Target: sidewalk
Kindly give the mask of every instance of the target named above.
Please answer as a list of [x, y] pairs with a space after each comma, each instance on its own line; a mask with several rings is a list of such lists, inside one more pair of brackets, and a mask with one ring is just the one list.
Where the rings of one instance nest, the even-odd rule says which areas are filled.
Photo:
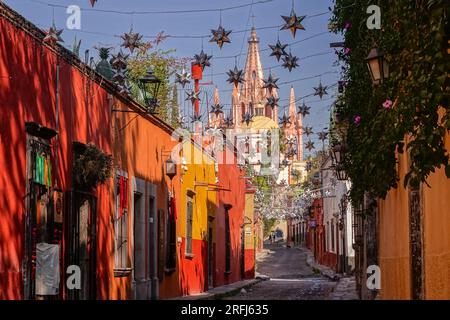
[[225, 297], [234, 295], [238, 293], [243, 289], [247, 290], [251, 287], [263, 280], [261, 279], [252, 279], [248, 280], [245, 280], [226, 285], [214, 288], [206, 292], [198, 294], [174, 298], [169, 300], [216, 300], [221, 299]]
[[312, 252], [304, 248], [297, 247], [300, 250], [304, 250], [307, 255], [307, 264], [316, 271], [333, 281], [336, 281], [337, 283], [334, 289], [330, 294], [328, 298], [331, 300], [360, 300], [356, 291], [356, 282], [354, 276], [347, 276], [340, 274], [335, 273], [335, 271], [328, 267], [318, 264], [315, 260]]

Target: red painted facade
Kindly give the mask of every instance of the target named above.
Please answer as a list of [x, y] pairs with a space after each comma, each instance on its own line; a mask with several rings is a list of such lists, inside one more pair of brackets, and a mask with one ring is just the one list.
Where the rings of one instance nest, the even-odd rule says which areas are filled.
[[[26, 238], [36, 236], [25, 230], [26, 217], [32, 215], [30, 207], [37, 204], [25, 205], [30, 196], [27, 192], [27, 136], [25, 122], [33, 122], [55, 131], [59, 134], [48, 141], [51, 145], [49, 155], [52, 166], [51, 188], [61, 190], [63, 197], [63, 204], [67, 207], [71, 196], [72, 186], [73, 142], [93, 143], [106, 153], [111, 155], [110, 120], [107, 92], [48, 47], [42, 44], [42, 38], [28, 34], [2, 16], [0, 20], [0, 147], [0, 169], [3, 173], [0, 177], [0, 267], [0, 299], [16, 299], [27, 298], [24, 289], [22, 267], [24, 263]], [[111, 212], [111, 187], [102, 185], [93, 195], [97, 200], [97, 211], [100, 222], [105, 220], [102, 215]], [[65, 215], [59, 242], [62, 249], [61, 260], [61, 275], [65, 274], [66, 260], [66, 223], [67, 215]], [[96, 235], [99, 242], [97, 249], [97, 265], [101, 264], [104, 256], [107, 255], [107, 244], [101, 243], [104, 235], [100, 232]], [[98, 290], [102, 287], [103, 275], [99, 274]]]
[[[190, 165], [186, 172], [179, 171], [171, 183], [164, 174], [164, 162], [176, 142], [170, 140], [172, 128], [154, 117], [142, 116], [127, 126], [125, 131], [118, 132], [134, 114], [112, 112], [112, 109], [139, 111], [140, 106], [132, 100], [119, 95], [113, 85], [85, 65], [63, 47], [44, 44], [44, 33], [0, 2], [0, 168], [4, 173], [0, 177], [0, 299], [38, 298], [29, 284], [33, 284], [37, 242], [60, 244], [60, 280], [59, 299], [128, 299], [153, 297], [168, 298], [206, 291], [211, 285], [218, 286], [254, 276], [254, 251], [244, 249], [245, 180], [237, 166], [234, 151], [231, 147], [226, 149], [233, 159], [230, 165], [221, 160], [215, 172], [214, 162], [204, 165]], [[114, 169], [113, 178], [90, 194], [84, 194], [73, 188], [73, 161], [75, 149], [92, 142], [104, 153], [114, 155]], [[126, 263], [122, 266], [116, 266], [116, 206], [117, 173], [127, 176], [127, 199], [129, 203]], [[30, 142], [42, 144], [47, 153], [39, 150], [46, 158], [45, 172], [51, 172], [51, 177], [42, 186], [30, 181]], [[176, 203], [175, 227], [176, 234], [169, 246], [174, 246], [175, 264], [167, 267], [164, 253], [168, 250], [167, 231], [164, 226], [171, 211], [168, 201], [170, 187]], [[83, 289], [75, 293], [65, 289], [67, 265], [81, 265], [86, 260], [83, 270]], [[146, 244], [138, 243], [135, 237], [136, 215], [134, 208], [142, 208], [141, 221], [150, 221], [150, 199], [153, 195], [155, 203], [156, 227], [146, 226], [140, 229]], [[192, 254], [186, 255], [187, 224], [186, 211], [186, 196], [190, 193], [195, 194], [192, 233]], [[143, 278], [137, 280], [136, 261], [140, 261]], [[41, 232], [36, 221], [45, 221], [46, 231]], [[55, 212], [61, 212], [61, 220], [56, 224]], [[229, 264], [227, 260], [227, 243], [229, 243]], [[144, 197], [139, 206], [137, 201], [140, 196]], [[51, 220], [51, 229], [47, 230]]]
[[323, 265], [325, 258], [326, 253], [325, 246], [325, 227], [323, 223], [323, 199], [321, 198], [319, 199], [315, 199], [312, 204], [310, 217], [307, 220], [306, 241], [306, 245], [313, 253], [316, 261]]
[[[245, 272], [244, 259], [244, 251], [243, 247], [244, 235], [243, 230], [245, 207], [245, 180], [242, 173], [238, 167], [236, 156], [233, 149], [229, 145], [225, 150], [217, 155], [218, 163], [218, 174], [220, 189], [218, 195], [217, 211], [215, 221], [216, 225], [215, 248], [215, 260], [214, 287], [239, 281], [242, 279]], [[227, 268], [227, 247], [227, 228], [228, 228], [230, 239], [229, 250], [229, 268]]]

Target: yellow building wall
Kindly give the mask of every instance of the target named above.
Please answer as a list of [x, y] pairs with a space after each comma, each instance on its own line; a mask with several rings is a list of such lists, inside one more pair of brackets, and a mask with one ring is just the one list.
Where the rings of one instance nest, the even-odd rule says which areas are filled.
[[251, 222], [251, 224], [245, 225], [245, 249], [255, 249], [256, 236], [254, 230], [254, 193], [250, 193], [245, 195], [245, 223], [250, 222]]
[[186, 161], [187, 170], [180, 169], [182, 173], [181, 182], [181, 190], [178, 207], [179, 211], [177, 231], [178, 236], [186, 238], [186, 213], [188, 192], [195, 192], [193, 207], [193, 219], [192, 240], [206, 240], [208, 221], [208, 215], [214, 217], [216, 209], [216, 192], [208, 189], [207, 184], [216, 184], [216, 179], [215, 164], [213, 159], [203, 152], [199, 146], [190, 142], [185, 142], [181, 154]]
[[[450, 179], [446, 178], [443, 166], [430, 176], [427, 182], [431, 188], [424, 184], [422, 192], [423, 196], [424, 224], [424, 255], [425, 277], [425, 299], [450, 299]], [[450, 135], [447, 135], [446, 142], [446, 150], [450, 151]]]
[[[379, 264], [381, 272], [381, 299], [411, 299], [410, 261], [409, 230], [408, 194], [403, 187], [403, 178], [399, 183], [399, 188], [391, 190], [388, 194], [385, 200], [379, 200]], [[407, 169], [407, 158], [400, 154], [398, 167], [401, 178], [404, 177]]]
[[[399, 156], [399, 164], [398, 171], [401, 178], [398, 188], [389, 191], [386, 200], [379, 200], [379, 260], [381, 271], [381, 299], [411, 299], [411, 281], [409, 227], [409, 199], [408, 190], [403, 187], [403, 179], [408, 170], [407, 156], [404, 154]], [[422, 184], [421, 194], [423, 221], [423, 233], [424, 295], [425, 299], [450, 299], [450, 180], [445, 176], [444, 168], [440, 168], [428, 177], [427, 182], [429, 186]], [[450, 151], [450, 137], [447, 133], [445, 145], [446, 149]]]

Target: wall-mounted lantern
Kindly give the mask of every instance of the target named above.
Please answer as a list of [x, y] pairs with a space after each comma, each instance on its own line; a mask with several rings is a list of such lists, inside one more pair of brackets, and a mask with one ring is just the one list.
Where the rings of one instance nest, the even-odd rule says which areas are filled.
[[373, 48], [365, 60], [371, 75], [372, 81], [374, 85], [378, 85], [382, 82], [389, 77], [389, 67], [387, 63], [384, 58], [384, 54], [383, 51], [377, 48]]

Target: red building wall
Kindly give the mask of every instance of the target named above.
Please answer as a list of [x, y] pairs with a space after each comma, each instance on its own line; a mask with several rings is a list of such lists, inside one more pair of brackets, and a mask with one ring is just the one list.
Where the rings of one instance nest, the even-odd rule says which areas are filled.
[[[242, 226], [244, 222], [245, 206], [245, 180], [240, 170], [237, 166], [237, 160], [232, 147], [227, 146], [226, 151], [218, 153], [217, 158], [219, 162], [218, 167], [219, 186], [224, 189], [218, 192], [218, 200], [216, 217], [215, 258], [214, 287], [235, 282], [241, 280], [241, 263], [244, 263], [243, 259], [244, 255], [242, 248]], [[225, 205], [231, 205], [229, 212], [229, 222], [231, 242], [231, 247], [230, 264], [231, 268], [230, 273], [226, 273], [225, 249], [225, 240], [226, 228], [225, 213], [226, 215]]]
[[[7, 8], [1, 4], [0, 29], [0, 167], [2, 173], [0, 177], [0, 225], [0, 299], [18, 299], [23, 298], [21, 266], [24, 255], [24, 243], [25, 231], [24, 227], [26, 186], [26, 139], [25, 122], [35, 122], [52, 129], [60, 133], [52, 141], [51, 153], [53, 160], [52, 184], [66, 191], [71, 190], [73, 142], [94, 143], [106, 153], [111, 154], [110, 127], [110, 116], [106, 91], [64, 60], [58, 57], [56, 53], [37, 39], [3, 18]], [[97, 206], [101, 231], [101, 223], [107, 219], [101, 215], [109, 214], [111, 207], [110, 197], [111, 187], [102, 185], [96, 192], [98, 200]], [[98, 267], [106, 258], [110, 244], [102, 242], [104, 238], [100, 230], [98, 237]], [[56, 94], [56, 67], [59, 63], [59, 105], [55, 106]], [[101, 298], [105, 284], [101, 282], [103, 275], [99, 273], [99, 294]], [[58, 117], [60, 126], [55, 123]]]

